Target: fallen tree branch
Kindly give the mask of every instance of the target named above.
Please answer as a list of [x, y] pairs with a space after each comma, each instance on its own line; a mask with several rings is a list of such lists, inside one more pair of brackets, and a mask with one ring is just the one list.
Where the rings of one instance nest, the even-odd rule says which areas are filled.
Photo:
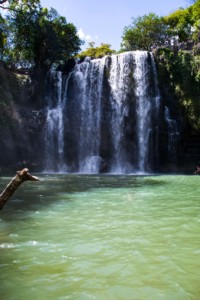
[[17, 188], [25, 181], [39, 181], [39, 178], [28, 173], [29, 170], [26, 168], [20, 171], [17, 171], [16, 175], [10, 182], [6, 187], [2, 193], [0, 195], [0, 210], [1, 210], [7, 201], [14, 193]]

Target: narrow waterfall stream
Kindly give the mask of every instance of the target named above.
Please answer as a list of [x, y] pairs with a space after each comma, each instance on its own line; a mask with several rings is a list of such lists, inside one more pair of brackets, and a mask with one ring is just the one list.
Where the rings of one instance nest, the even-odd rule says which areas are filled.
[[139, 165], [138, 172], [145, 172], [147, 165], [148, 161], [149, 141], [149, 136], [152, 129], [151, 122], [151, 115], [150, 113], [152, 108], [151, 101], [152, 100], [149, 96], [149, 90], [148, 81], [149, 75], [147, 61], [147, 53], [142, 52], [138, 52], [136, 56], [136, 66], [134, 75], [136, 79], [136, 89], [135, 89], [137, 104], [136, 103], [137, 117], [137, 130], [138, 136], [137, 134], [138, 144], [138, 157]]
[[81, 64], [77, 64], [74, 70], [75, 76], [76, 85], [81, 85], [80, 114], [79, 127], [80, 125], [80, 134], [78, 142], [79, 154], [78, 153], [79, 168], [79, 172], [84, 173], [98, 173], [99, 171], [100, 158], [99, 155], [100, 149], [101, 127], [100, 123], [101, 121], [101, 100], [102, 94], [103, 74], [105, 59], [99, 59], [92, 62], [88, 61]]
[[176, 120], [171, 117], [170, 114], [169, 108], [166, 106], [165, 105], [164, 117], [165, 115], [165, 120], [167, 125], [168, 133], [168, 152], [170, 156], [171, 161], [175, 160], [176, 158], [176, 150], [179, 136], [180, 132], [179, 134], [177, 123]]
[[111, 88], [110, 101], [112, 110], [110, 123], [112, 143], [113, 143], [113, 152], [111, 168], [111, 173], [124, 173], [127, 167], [126, 162], [126, 155], [124, 149], [124, 119], [128, 116], [129, 106], [127, 102], [127, 98], [128, 90], [131, 85], [129, 80], [132, 76], [132, 70], [131, 66], [133, 63], [133, 57], [131, 53], [127, 54], [125, 53], [118, 56], [114, 56], [111, 63], [109, 83]]
[[[56, 106], [53, 106], [53, 104], [50, 100], [49, 106], [47, 112], [47, 119], [46, 142], [46, 170], [49, 171], [54, 171], [56, 167], [56, 171], [60, 171], [63, 166], [62, 167], [63, 159], [63, 147], [64, 143], [63, 132], [64, 128], [63, 127], [63, 117], [62, 90], [62, 73], [60, 72], [53, 72], [52, 71], [51, 76], [55, 78], [56, 82], [57, 89], [56, 90], [57, 93], [56, 98]], [[57, 162], [55, 166], [55, 163], [54, 164], [56, 158]]]
[[92, 60], [88, 58], [82, 63], [77, 63], [71, 72], [67, 75], [57, 72], [52, 72], [54, 91], [50, 98], [47, 110], [46, 151], [46, 170], [61, 172], [97, 173], [102, 172], [123, 174], [128, 173], [147, 173], [152, 172], [158, 155], [157, 151], [158, 139], [158, 119], [160, 104], [157, 75], [153, 55], [145, 51], [134, 51]]

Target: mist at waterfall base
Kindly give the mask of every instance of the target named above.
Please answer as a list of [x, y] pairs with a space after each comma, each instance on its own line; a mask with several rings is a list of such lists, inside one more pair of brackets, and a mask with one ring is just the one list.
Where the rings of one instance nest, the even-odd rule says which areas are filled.
[[[92, 60], [87, 57], [83, 63], [77, 63], [70, 72], [50, 71], [47, 83], [47, 111], [45, 135], [45, 172], [83, 173], [88, 174], [99, 173], [126, 174], [130, 173], [145, 174], [158, 171], [159, 161], [159, 126], [161, 110], [157, 73], [153, 55], [145, 51], [133, 51]], [[165, 146], [169, 154], [175, 152], [176, 143], [171, 142], [174, 133], [169, 131], [169, 136]], [[171, 125], [173, 120], [169, 118], [170, 112], [166, 106], [163, 115], [169, 128], [173, 130]]]

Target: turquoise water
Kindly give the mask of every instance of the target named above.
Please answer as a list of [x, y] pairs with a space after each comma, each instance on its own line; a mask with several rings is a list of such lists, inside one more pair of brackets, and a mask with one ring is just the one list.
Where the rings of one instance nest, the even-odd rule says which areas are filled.
[[[0, 300], [24, 300], [69, 299], [88, 300], [92, 299], [105, 300], [147, 300], [167, 299], [169, 300], [200, 299], [200, 176], [155, 176], [145, 177], [127, 176], [43, 175], [40, 182], [27, 182], [22, 185], [0, 213]], [[10, 178], [1, 178], [0, 189], [5, 186]]]

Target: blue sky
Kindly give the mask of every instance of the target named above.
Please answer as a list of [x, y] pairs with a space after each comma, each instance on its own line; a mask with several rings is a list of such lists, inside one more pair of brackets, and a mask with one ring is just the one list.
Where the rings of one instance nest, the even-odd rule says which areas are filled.
[[76, 27], [79, 33], [79, 35], [85, 42], [83, 49], [87, 47], [89, 41], [94, 41], [97, 47], [101, 42], [111, 44], [113, 49], [119, 50], [122, 39], [122, 35], [124, 27], [131, 24], [132, 19], [130, 18], [144, 15], [152, 12], [161, 15], [166, 15], [181, 7], [186, 8], [188, 4], [186, 0], [122, 0], [71, 0], [41, 0], [42, 7], [52, 7], [56, 9], [60, 15], [65, 16], [68, 22], [72, 22]]

